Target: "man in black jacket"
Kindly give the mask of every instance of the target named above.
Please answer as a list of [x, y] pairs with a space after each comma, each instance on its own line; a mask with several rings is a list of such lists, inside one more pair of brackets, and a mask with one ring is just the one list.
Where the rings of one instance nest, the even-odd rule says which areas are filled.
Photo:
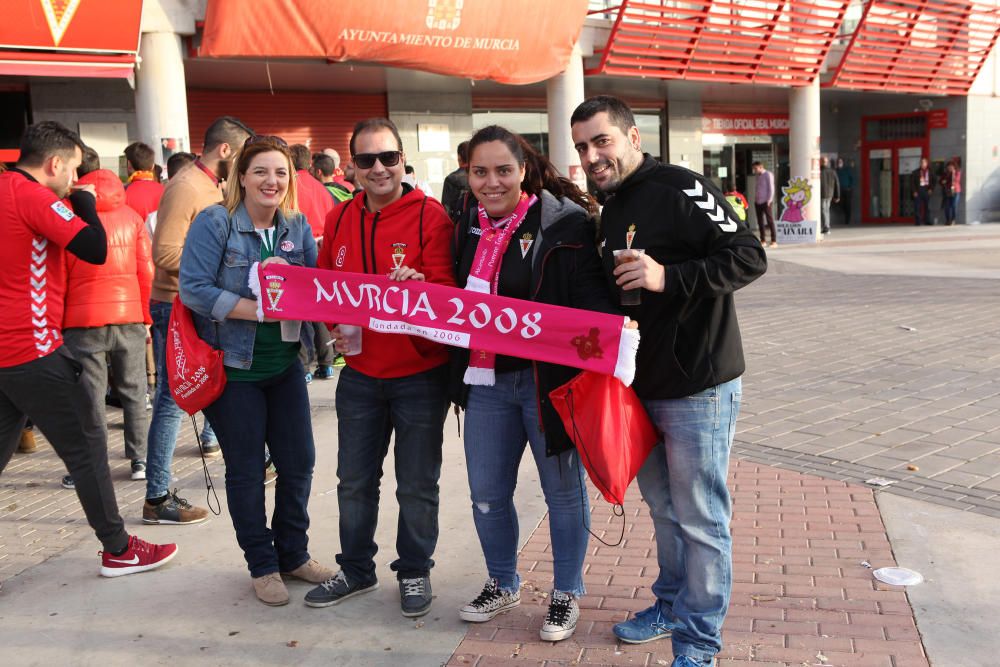
[[[658, 162], [644, 152], [630, 107], [616, 97], [600, 96], [586, 100], [572, 113], [572, 134], [582, 165], [593, 185], [607, 195], [601, 228], [603, 259], [607, 273], [621, 290], [640, 289], [641, 304], [622, 308], [639, 325], [642, 335], [634, 387], [665, 440], [651, 454], [637, 476], [640, 488], [654, 521], [660, 573], [653, 587], [656, 603], [613, 628], [616, 636], [624, 642], [639, 643], [672, 636], [675, 667], [708, 665], [721, 648], [721, 629], [728, 606], [732, 579], [731, 502], [726, 485], [729, 455], [741, 398], [741, 375], [746, 368], [732, 293], [766, 272], [764, 249], [711, 182], [693, 171]], [[615, 266], [612, 253], [617, 249], [632, 261]]]

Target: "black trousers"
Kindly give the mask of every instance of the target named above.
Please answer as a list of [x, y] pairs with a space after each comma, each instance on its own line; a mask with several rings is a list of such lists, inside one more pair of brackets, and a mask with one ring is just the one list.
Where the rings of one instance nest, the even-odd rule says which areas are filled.
[[128, 537], [118, 508], [107, 459], [107, 439], [81, 382], [82, 366], [63, 345], [50, 355], [14, 367], [0, 368], [0, 473], [5, 468], [16, 448], [22, 429], [28, 417], [42, 431], [66, 466], [74, 480], [76, 491], [88, 522], [107, 551], [119, 552], [128, 546]]

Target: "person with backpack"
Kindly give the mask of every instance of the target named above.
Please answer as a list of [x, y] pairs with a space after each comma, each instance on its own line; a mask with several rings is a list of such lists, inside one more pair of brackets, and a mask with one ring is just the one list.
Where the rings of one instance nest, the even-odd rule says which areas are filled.
[[[520, 578], [517, 572], [518, 519], [514, 503], [514, 490], [525, 446], [529, 447], [536, 464], [549, 515], [555, 585], [539, 636], [545, 641], [560, 641], [573, 635], [579, 618], [579, 599], [584, 595], [583, 570], [589, 536], [589, 512], [582, 462], [549, 397], [549, 393], [578, 375], [579, 369], [459, 348], [453, 349], [453, 402], [465, 408], [465, 450], [474, 521], [489, 575], [480, 594], [459, 610], [460, 619], [482, 623], [520, 604]], [[478, 130], [469, 143], [470, 204], [456, 227], [456, 272], [460, 288], [575, 308], [616, 313], [595, 244], [596, 202], [556, 171], [552, 165], [520, 136], [496, 125]]]
[[[203, 410], [215, 427], [226, 465], [225, 482], [229, 512], [259, 600], [270, 607], [287, 604], [290, 597], [281, 577], [282, 573], [315, 584], [332, 576], [332, 570], [312, 559], [308, 550], [308, 507], [315, 457], [309, 399], [298, 353], [305, 331], [299, 322], [271, 322], [258, 320], [258, 304], [247, 282], [256, 262], [315, 267], [317, 246], [306, 217], [291, 208], [296, 200], [296, 182], [291, 154], [283, 139], [271, 136], [250, 136], [236, 155], [232, 178], [222, 205], [211, 205], [198, 214], [189, 231], [180, 265], [179, 286], [181, 300], [192, 312], [199, 337], [223, 352], [227, 382], [220, 397]], [[268, 521], [265, 500], [265, 444], [280, 474], [275, 488], [273, 517]]]

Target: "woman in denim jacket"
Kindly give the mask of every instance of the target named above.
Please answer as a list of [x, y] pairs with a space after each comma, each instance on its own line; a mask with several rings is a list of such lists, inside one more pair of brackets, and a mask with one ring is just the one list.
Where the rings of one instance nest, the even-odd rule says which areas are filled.
[[[247, 562], [256, 596], [266, 605], [285, 605], [289, 600], [281, 572], [316, 584], [327, 580], [334, 572], [311, 559], [307, 549], [308, 507], [315, 456], [309, 404], [302, 367], [297, 357], [301, 331], [300, 322], [257, 322], [257, 303], [247, 284], [250, 270], [255, 262], [316, 266], [317, 248], [306, 219], [294, 209], [296, 202], [295, 174], [287, 146], [281, 138], [256, 136], [248, 139], [235, 163], [224, 205], [209, 206], [196, 217], [188, 233], [180, 266], [180, 296], [193, 313], [199, 336], [223, 352], [228, 381], [222, 396], [204, 411], [215, 428], [225, 460], [228, 505], [238, 541]], [[279, 473], [275, 491], [275, 510], [269, 528], [264, 499], [265, 441]]]

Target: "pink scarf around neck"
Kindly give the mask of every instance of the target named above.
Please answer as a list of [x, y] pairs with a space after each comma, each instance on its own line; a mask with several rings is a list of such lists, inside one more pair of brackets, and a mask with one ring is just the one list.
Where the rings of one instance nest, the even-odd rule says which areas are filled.
[[[526, 217], [527, 211], [538, 201], [535, 195], [528, 196], [523, 192], [518, 204], [512, 213], [497, 222], [493, 222], [486, 213], [481, 203], [478, 207], [478, 216], [481, 232], [474, 259], [465, 288], [469, 291], [496, 295], [498, 286], [502, 260], [510, 241], [517, 229]], [[463, 379], [466, 384], [491, 386], [495, 385], [495, 354], [487, 350], [472, 348], [470, 352], [470, 362]]]

